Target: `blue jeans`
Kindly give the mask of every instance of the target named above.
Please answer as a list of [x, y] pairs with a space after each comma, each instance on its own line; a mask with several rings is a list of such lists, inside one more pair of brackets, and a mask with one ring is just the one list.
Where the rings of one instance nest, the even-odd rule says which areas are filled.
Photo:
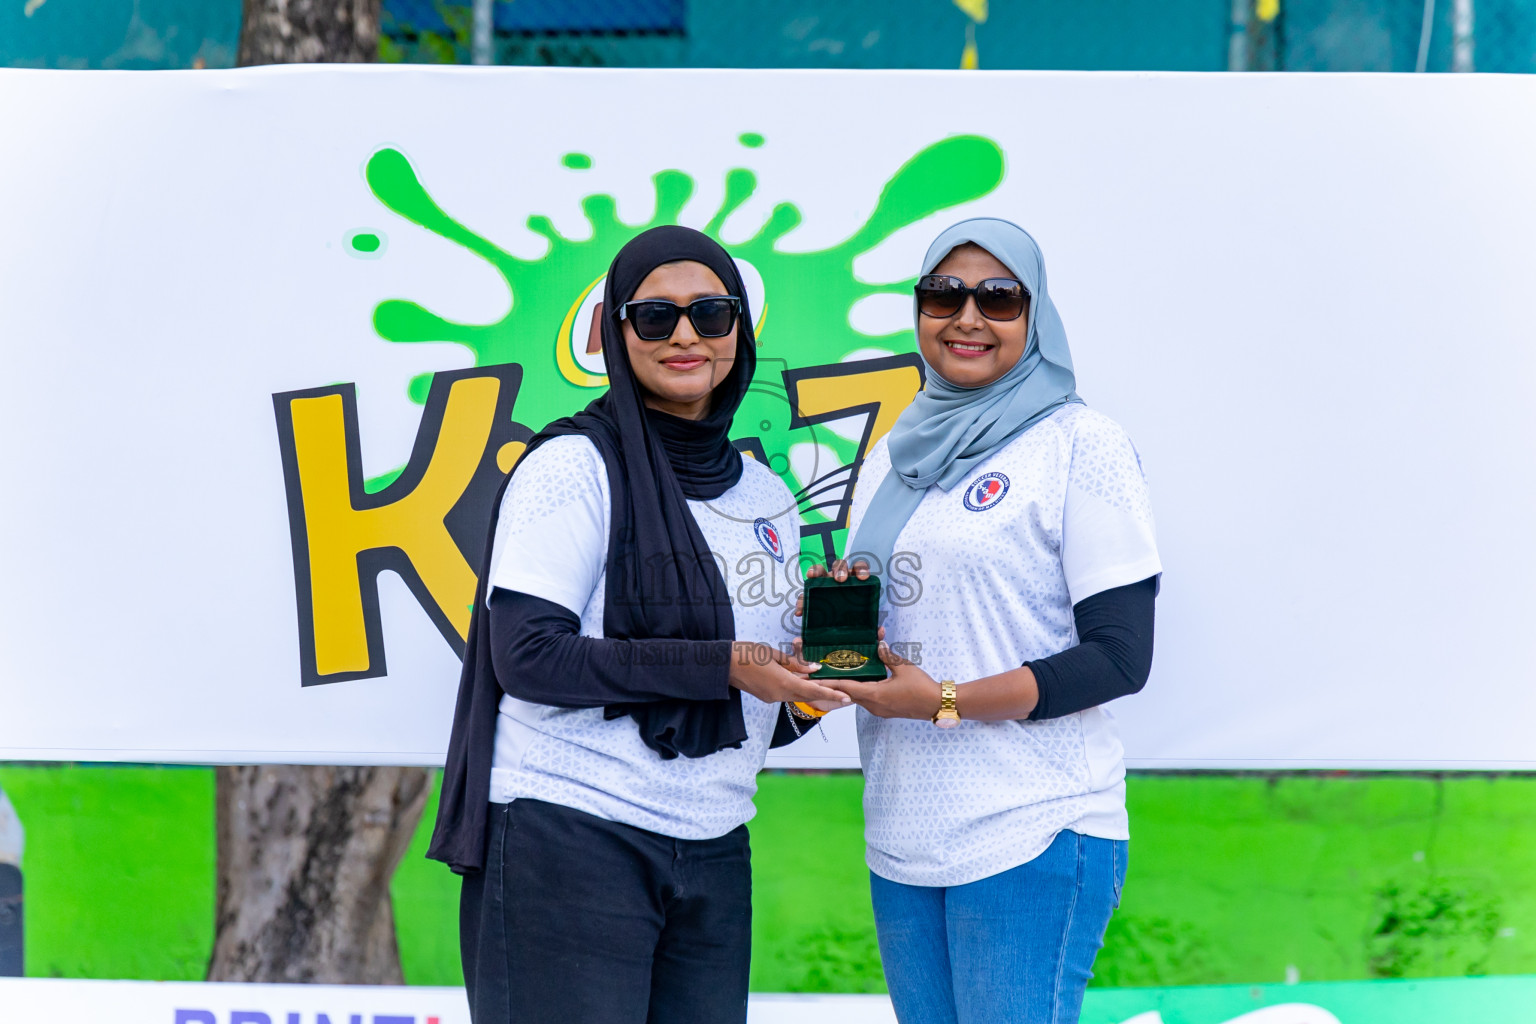
[[1093, 963], [1114, 909], [1118, 907], [1127, 861], [1128, 843], [1062, 831], [1044, 852], [1026, 864], [968, 884], [946, 887], [908, 886], [871, 874], [871, 889], [881, 957], [895, 1012], [901, 1024], [1076, 1024]]

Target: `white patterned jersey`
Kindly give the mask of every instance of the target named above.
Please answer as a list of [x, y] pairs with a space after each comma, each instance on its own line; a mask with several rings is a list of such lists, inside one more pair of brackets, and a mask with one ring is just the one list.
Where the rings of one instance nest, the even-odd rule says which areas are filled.
[[[606, 721], [603, 708], [561, 709], [504, 696], [500, 703], [491, 776], [491, 802], [506, 803], [524, 797], [554, 803], [675, 838], [706, 839], [723, 835], [752, 818], [756, 784], [779, 710], [743, 692], [741, 699], [749, 737], [740, 749], [726, 749], [705, 757], [664, 760], [642, 742], [635, 721], [627, 716]], [[603, 637], [610, 498], [606, 468], [596, 447], [585, 436], [554, 437], [525, 457], [503, 499], [494, 541], [490, 586], [526, 593], [559, 604], [580, 617], [582, 636]], [[776, 645], [790, 641], [798, 579], [799, 525], [796, 503], [784, 483], [768, 468], [745, 456], [742, 480], [716, 500], [688, 502], [704, 538], [722, 568], [733, 608], [736, 638]]]
[[[918, 644], [920, 664], [934, 678], [965, 682], [1011, 670], [1077, 644], [1072, 605], [1094, 594], [1161, 573], [1147, 488], [1135, 447], [1117, 423], [1079, 403], [1056, 411], [994, 454], [950, 492], [931, 486], [897, 539], [887, 578], [889, 609], [885, 624], [889, 643]], [[865, 781], [867, 860], [872, 871], [895, 882], [917, 885], [961, 885], [1026, 863], [1044, 851], [1063, 828], [1111, 839], [1128, 839], [1122, 750], [1112, 712], [1101, 707], [1046, 721], [966, 722], [945, 731], [926, 721], [878, 719], [859, 708], [858, 731]], [[872, 450], [860, 472], [852, 513], [852, 537], [891, 464], [884, 438]]]

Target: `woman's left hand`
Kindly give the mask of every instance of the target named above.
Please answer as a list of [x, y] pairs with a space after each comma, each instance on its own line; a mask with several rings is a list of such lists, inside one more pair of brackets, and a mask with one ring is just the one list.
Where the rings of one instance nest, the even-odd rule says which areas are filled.
[[890, 671], [889, 677], [881, 681], [838, 680], [837, 685], [859, 705], [878, 717], [929, 720], [938, 712], [941, 702], [940, 686], [920, 667], [894, 653], [885, 643], [881, 642], [878, 648], [880, 657]]

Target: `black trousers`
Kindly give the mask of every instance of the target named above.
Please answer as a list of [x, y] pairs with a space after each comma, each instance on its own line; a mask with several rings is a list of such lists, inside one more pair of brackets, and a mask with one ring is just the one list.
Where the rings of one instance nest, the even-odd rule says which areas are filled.
[[750, 848], [745, 825], [715, 840], [678, 840], [538, 800], [491, 805], [486, 869], [464, 878], [461, 896], [461, 952], [473, 1024], [742, 1024], [746, 1019], [751, 927]]

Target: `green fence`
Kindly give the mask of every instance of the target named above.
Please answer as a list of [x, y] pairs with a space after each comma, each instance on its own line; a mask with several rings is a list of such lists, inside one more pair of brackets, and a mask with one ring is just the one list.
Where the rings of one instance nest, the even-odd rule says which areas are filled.
[[[495, 0], [497, 63], [542, 65], [841, 68], [955, 68], [967, 61], [993, 69], [1401, 71], [1427, 70], [1536, 71], [1536, 3], [1526, 0], [1170, 0], [1155, 4], [1116, 0], [735, 0]], [[229, 66], [235, 58], [241, 0], [0, 0], [0, 66], [75, 68], [176, 68]], [[383, 0], [383, 59], [449, 63], [469, 60], [470, 7], [441, 0]]]

